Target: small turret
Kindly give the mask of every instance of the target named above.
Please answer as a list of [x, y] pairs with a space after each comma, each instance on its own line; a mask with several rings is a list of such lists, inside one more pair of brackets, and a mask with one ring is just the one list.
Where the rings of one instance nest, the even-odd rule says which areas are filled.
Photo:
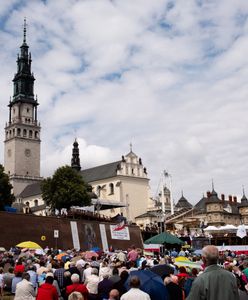
[[76, 139], [75, 140], [73, 144], [72, 155], [71, 163], [71, 167], [77, 171], [80, 171], [81, 169], [79, 153], [79, 145]]

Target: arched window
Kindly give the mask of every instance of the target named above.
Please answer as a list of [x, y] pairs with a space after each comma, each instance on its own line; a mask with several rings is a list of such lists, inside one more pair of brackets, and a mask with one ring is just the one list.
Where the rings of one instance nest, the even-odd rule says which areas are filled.
[[32, 138], [33, 134], [32, 130], [29, 130], [29, 138]]
[[34, 206], [37, 207], [38, 205], [38, 200], [36, 198], [34, 201]]
[[25, 205], [29, 207], [30, 203], [28, 202], [24, 203], [27, 204]]
[[17, 136], [20, 136], [21, 134], [21, 129], [19, 128], [17, 128]]
[[35, 138], [36, 138], [40, 137], [38, 135], [38, 131], [35, 131]]
[[109, 192], [110, 190], [109, 194], [114, 194], [114, 185], [115, 184], [111, 183], [109, 185]]
[[23, 136], [26, 137], [27, 135], [27, 130], [25, 128], [23, 131]]

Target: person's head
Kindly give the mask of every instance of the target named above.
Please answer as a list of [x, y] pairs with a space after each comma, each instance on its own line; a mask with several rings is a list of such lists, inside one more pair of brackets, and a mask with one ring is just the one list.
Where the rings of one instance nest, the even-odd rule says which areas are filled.
[[26, 272], [25, 271], [22, 275], [22, 279], [24, 279], [28, 281], [30, 280], [30, 274]]
[[9, 267], [8, 272], [12, 274], [14, 273], [14, 268], [13, 267]]
[[186, 268], [184, 266], [180, 266], [179, 268], [179, 272], [182, 273], [187, 273]]
[[59, 265], [59, 268], [64, 268], [64, 262], [61, 260], [58, 265]]
[[93, 275], [98, 275], [98, 269], [96, 268], [92, 268], [91, 273]]
[[54, 278], [51, 276], [47, 276], [45, 280], [45, 283], [52, 284], [53, 284]]
[[109, 299], [112, 300], [118, 300], [119, 298], [119, 291], [116, 289], [112, 289], [109, 293]]
[[120, 275], [120, 277], [122, 281], [126, 281], [129, 276], [129, 275], [128, 271], [124, 270], [123, 270]]
[[115, 275], [119, 275], [119, 273], [118, 268], [114, 267], [112, 271], [112, 274]]
[[207, 266], [215, 264], [217, 264], [217, 263], [219, 256], [219, 252], [217, 247], [213, 245], [207, 245], [209, 246], [205, 246], [202, 250], [202, 259], [203, 261], [206, 265]]
[[68, 300], [84, 300], [84, 296], [79, 292], [73, 292], [69, 295]]
[[4, 270], [1, 266], [0, 269], [0, 274], [2, 274]]
[[138, 276], [132, 276], [130, 279], [130, 283], [129, 284], [131, 288], [139, 288], [140, 286], [140, 280]]
[[78, 283], [80, 280], [80, 278], [78, 274], [75, 273], [71, 275], [71, 279], [72, 283]]

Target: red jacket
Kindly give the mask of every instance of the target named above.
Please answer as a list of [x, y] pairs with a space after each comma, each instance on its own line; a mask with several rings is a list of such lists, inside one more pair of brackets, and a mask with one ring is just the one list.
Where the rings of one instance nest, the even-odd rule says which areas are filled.
[[73, 292], [77, 291], [78, 292], [79, 292], [83, 295], [85, 300], [89, 299], [88, 298], [88, 290], [84, 284], [78, 283], [74, 283], [66, 287], [66, 294], [69, 295]]
[[36, 295], [36, 300], [58, 300], [58, 294], [56, 289], [53, 285], [48, 283], [44, 283], [38, 288], [37, 297]]

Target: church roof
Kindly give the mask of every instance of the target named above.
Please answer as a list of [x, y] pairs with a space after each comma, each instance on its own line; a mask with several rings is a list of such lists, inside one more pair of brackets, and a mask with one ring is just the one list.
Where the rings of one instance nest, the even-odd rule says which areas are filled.
[[241, 199], [241, 203], [238, 204], [238, 207], [248, 207], [248, 200], [244, 193], [243, 194], [243, 195]]
[[20, 193], [19, 197], [24, 198], [25, 198], [37, 195], [41, 195], [42, 191], [41, 193], [41, 183], [40, 181], [29, 185], [25, 187], [23, 191]]
[[156, 212], [148, 211], [144, 213], [140, 215], [139, 214], [136, 218], [135, 216], [135, 219], [147, 217], [158, 217], [157, 213]]
[[88, 183], [95, 181], [109, 178], [114, 177], [117, 175], [117, 171], [121, 161], [118, 161], [103, 165], [87, 169], [80, 171], [81, 174], [85, 182]]
[[218, 196], [217, 192], [213, 189], [210, 195], [206, 200], [207, 203], [218, 203], [222, 201], [218, 198]]
[[190, 204], [186, 198], [182, 195], [182, 196], [178, 201], [178, 203], [174, 206], [177, 208], [192, 208], [192, 204]]
[[203, 196], [197, 203], [194, 207], [195, 209], [201, 211], [205, 211], [206, 209], [206, 202], [207, 198]]

